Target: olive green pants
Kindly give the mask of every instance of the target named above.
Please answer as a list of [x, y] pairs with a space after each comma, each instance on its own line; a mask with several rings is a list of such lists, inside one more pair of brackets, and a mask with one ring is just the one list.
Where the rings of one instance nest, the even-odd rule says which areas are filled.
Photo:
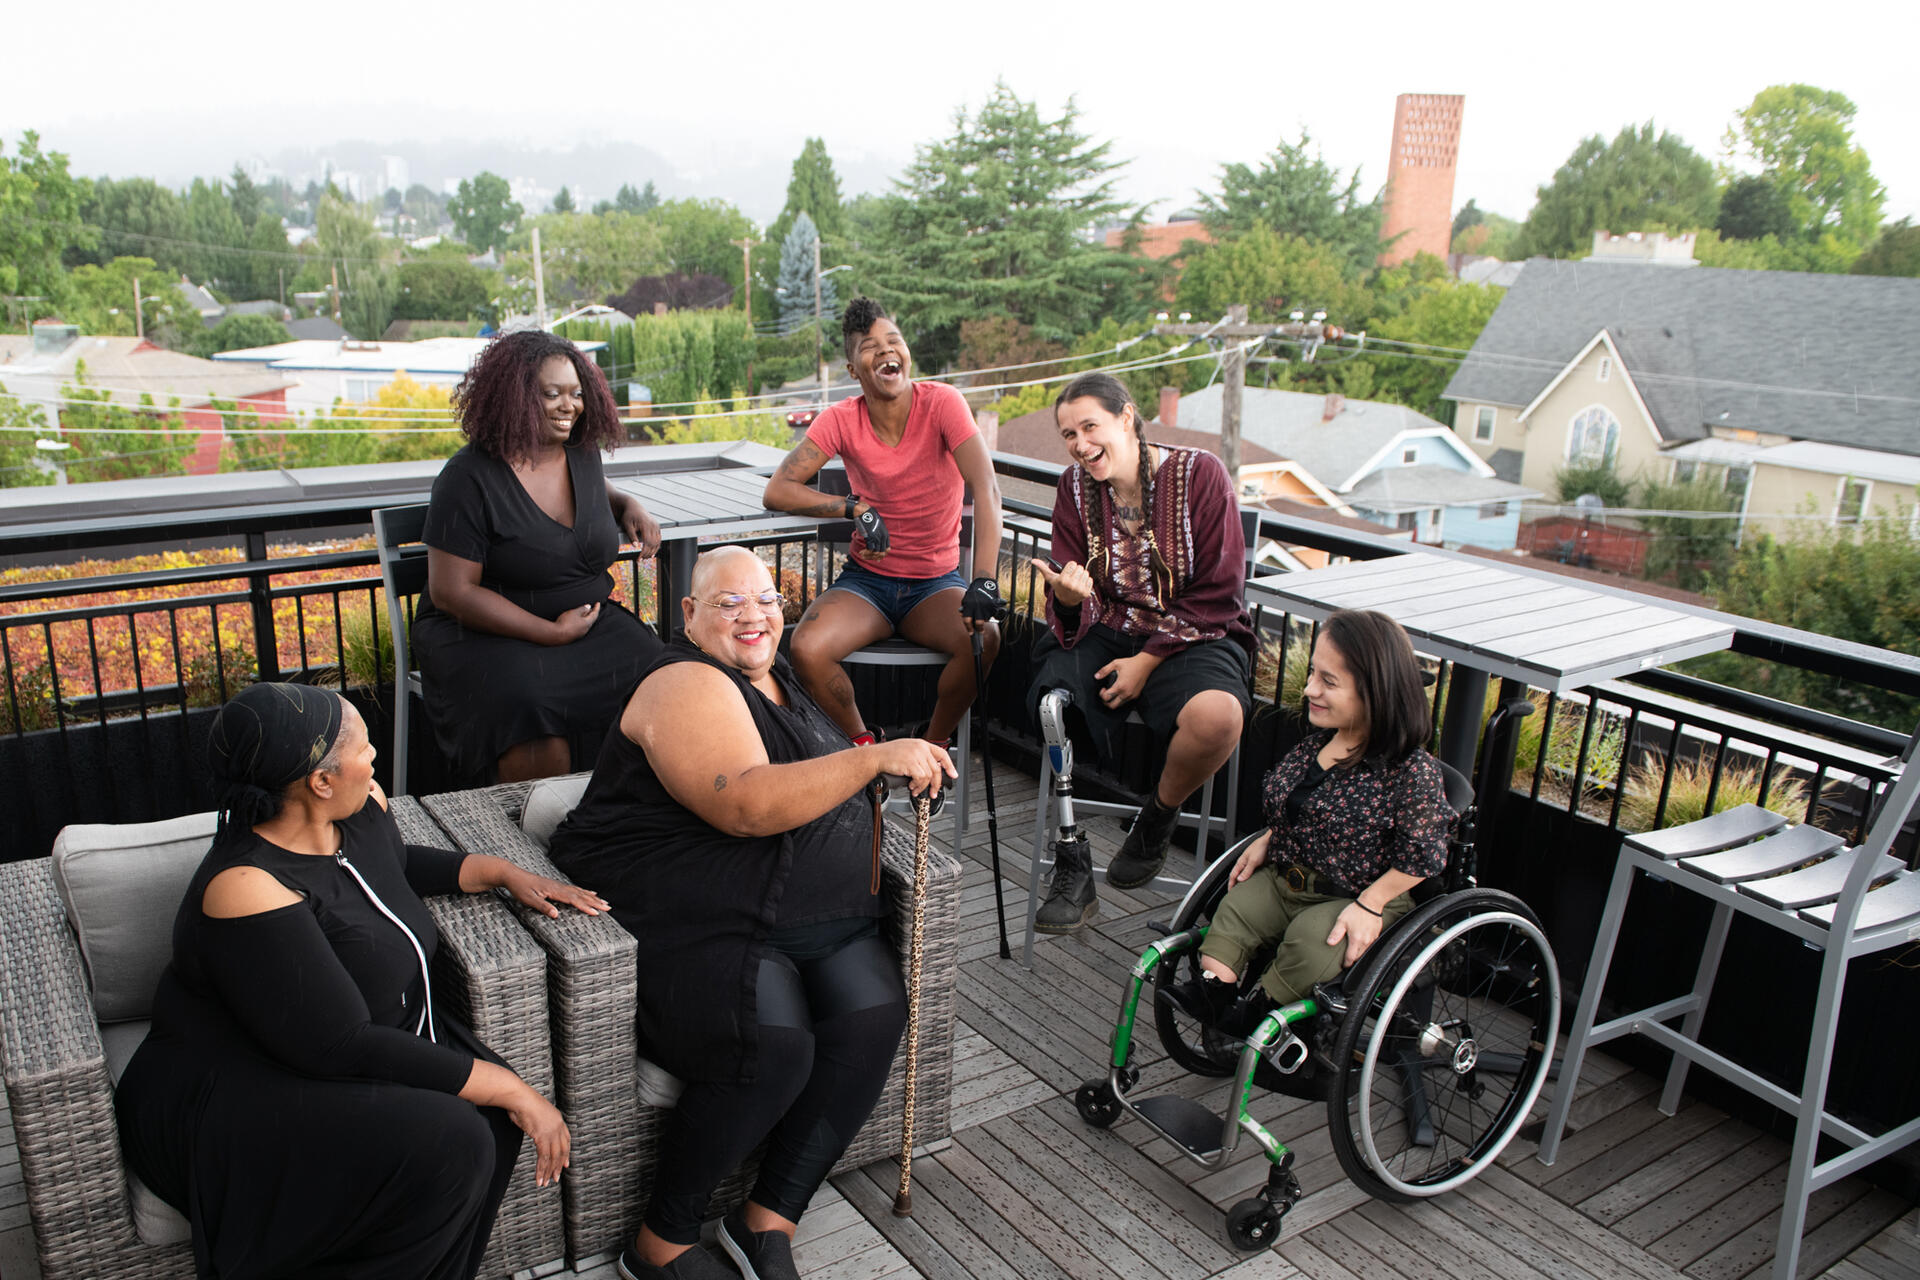
[[[1261, 975], [1262, 988], [1280, 1005], [1308, 996], [1314, 983], [1335, 979], [1344, 967], [1346, 940], [1330, 947], [1326, 941], [1341, 912], [1354, 898], [1292, 889], [1279, 869], [1264, 864], [1246, 881], [1232, 888], [1225, 896], [1200, 947], [1201, 955], [1216, 959], [1244, 979], [1249, 961], [1264, 947], [1278, 941], [1274, 958]], [[1382, 929], [1412, 908], [1411, 896], [1403, 894], [1388, 903], [1383, 912]]]

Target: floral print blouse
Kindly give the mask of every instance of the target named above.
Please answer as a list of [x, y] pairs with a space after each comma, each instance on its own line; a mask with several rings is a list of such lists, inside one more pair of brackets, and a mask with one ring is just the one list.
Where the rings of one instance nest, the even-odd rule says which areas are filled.
[[1263, 814], [1273, 833], [1267, 864], [1281, 869], [1293, 863], [1327, 876], [1357, 894], [1390, 869], [1425, 878], [1442, 872], [1456, 815], [1445, 799], [1442, 772], [1435, 758], [1421, 749], [1393, 763], [1368, 758], [1352, 766], [1329, 769], [1321, 782], [1301, 796], [1297, 821], [1287, 818], [1287, 798], [1307, 775], [1319, 751], [1332, 737], [1331, 729], [1311, 733], [1274, 767], [1263, 784]]

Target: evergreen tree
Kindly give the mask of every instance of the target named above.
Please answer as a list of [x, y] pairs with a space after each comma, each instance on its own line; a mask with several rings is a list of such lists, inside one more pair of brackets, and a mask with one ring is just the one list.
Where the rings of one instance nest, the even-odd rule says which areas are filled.
[[236, 163], [230, 176], [228, 196], [233, 213], [247, 232], [252, 233], [256, 221], [262, 212], [262, 196], [242, 167]]
[[[803, 210], [797, 216], [782, 242], [778, 268], [779, 310], [782, 330], [791, 332], [813, 322], [815, 316], [814, 271], [815, 264], [814, 247], [819, 235], [813, 221]], [[820, 282], [820, 313], [824, 320], [836, 316], [839, 310], [832, 277], [825, 277]]]
[[1227, 238], [1263, 225], [1281, 236], [1297, 237], [1333, 247], [1357, 272], [1371, 270], [1381, 250], [1382, 198], [1378, 193], [1371, 201], [1361, 198], [1359, 169], [1343, 180], [1339, 170], [1325, 162], [1304, 130], [1297, 144], [1283, 141], [1255, 169], [1240, 163], [1223, 166], [1219, 194], [1199, 194], [1206, 224], [1216, 237]]
[[1770, 235], [1780, 239], [1793, 236], [1795, 228], [1787, 199], [1777, 186], [1764, 177], [1743, 175], [1729, 182], [1722, 192], [1716, 228], [1724, 239], [1757, 240]]
[[629, 213], [646, 213], [655, 208], [661, 202], [652, 182], [648, 181], [642, 191], [636, 191], [630, 184], [622, 184], [617, 193], [613, 205], [616, 211]]
[[909, 317], [913, 340], [925, 367], [934, 367], [957, 351], [959, 323], [966, 319], [999, 312], [1026, 323], [1044, 340], [1064, 340], [1094, 327], [1117, 305], [1131, 304], [1141, 265], [1091, 238], [1097, 227], [1122, 213], [1111, 175], [1122, 164], [1109, 158], [1110, 143], [1095, 143], [1075, 128], [1079, 112], [1070, 100], [1062, 116], [1048, 121], [1001, 82], [973, 118], [960, 110], [951, 136], [920, 148], [916, 159], [896, 185], [900, 193], [861, 213], [863, 241], [857, 248], [863, 286]]
[[1711, 225], [1718, 213], [1718, 195], [1712, 166], [1674, 133], [1656, 132], [1651, 121], [1639, 127], [1627, 126], [1609, 143], [1596, 134], [1583, 140], [1547, 184], [1538, 188], [1536, 204], [1526, 220], [1522, 240], [1525, 253], [1566, 258], [1586, 255], [1594, 231], [1693, 230]]
[[554, 197], [551, 203], [551, 212], [558, 213], [571, 213], [576, 212], [575, 201], [568, 187], [563, 185]]

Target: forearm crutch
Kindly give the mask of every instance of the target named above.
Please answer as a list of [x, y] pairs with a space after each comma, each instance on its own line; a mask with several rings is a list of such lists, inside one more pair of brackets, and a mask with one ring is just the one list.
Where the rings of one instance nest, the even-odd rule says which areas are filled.
[[986, 796], [992, 870], [999, 935], [999, 954], [1004, 960], [1011, 957], [1004, 904], [992, 759], [992, 747], [986, 707], [986, 679], [983, 656], [982, 632], [975, 630], [971, 638], [972, 655], [976, 680], [976, 703], [970, 712], [975, 718], [974, 730], [978, 737]]
[[913, 895], [913, 913], [910, 944], [908, 982], [908, 1017], [905, 1035], [907, 1056], [906, 1060], [899, 1185], [892, 1211], [896, 1217], [911, 1216], [911, 1167], [914, 1133], [928, 868], [930, 819], [930, 795], [924, 791], [914, 798], [916, 828]]

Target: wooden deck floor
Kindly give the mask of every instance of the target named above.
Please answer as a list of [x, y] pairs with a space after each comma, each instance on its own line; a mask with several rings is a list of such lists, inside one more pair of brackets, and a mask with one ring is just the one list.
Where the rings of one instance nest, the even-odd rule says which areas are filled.
[[[1258, 1100], [1259, 1115], [1297, 1151], [1307, 1196], [1285, 1220], [1279, 1242], [1265, 1254], [1240, 1254], [1225, 1242], [1223, 1211], [1264, 1183], [1265, 1162], [1250, 1143], [1226, 1169], [1201, 1170], [1129, 1117], [1104, 1132], [1083, 1124], [1070, 1101], [1074, 1088], [1100, 1071], [1123, 974], [1173, 901], [1167, 894], [1113, 892], [1103, 885], [1097, 926], [1076, 938], [1042, 940], [1031, 972], [1017, 962], [1036, 784], [1004, 764], [996, 768], [1005, 888], [1016, 959], [999, 959], [984, 816], [967, 839], [953, 1145], [914, 1163], [914, 1217], [890, 1215], [898, 1167], [885, 1161], [836, 1180], [815, 1200], [795, 1247], [801, 1271], [814, 1280], [860, 1280], [916, 1274], [942, 1280], [1197, 1280], [1201, 1277], [1332, 1280], [1726, 1280], [1767, 1275], [1777, 1228], [1787, 1145], [1714, 1108], [1691, 1101], [1671, 1120], [1655, 1110], [1658, 1081], [1605, 1056], [1591, 1056], [1558, 1164], [1540, 1166], [1531, 1140], [1516, 1139], [1494, 1168], [1458, 1192], [1403, 1207], [1373, 1200], [1346, 1180], [1329, 1146], [1322, 1107], [1272, 1095]], [[1920, 1279], [1920, 1210], [1856, 1177], [1814, 1196], [1799, 1275], [1846, 1280]], [[0, 1278], [37, 1280], [10, 1124], [0, 1131]], [[1143, 1084], [1177, 1089], [1218, 1108], [1227, 1086], [1186, 1076], [1164, 1059], [1150, 1032], [1141, 1043]], [[1089, 827], [1102, 863], [1121, 838], [1113, 819], [1095, 819]], [[578, 1272], [578, 1280], [613, 1280], [615, 1268], [607, 1261]]]

